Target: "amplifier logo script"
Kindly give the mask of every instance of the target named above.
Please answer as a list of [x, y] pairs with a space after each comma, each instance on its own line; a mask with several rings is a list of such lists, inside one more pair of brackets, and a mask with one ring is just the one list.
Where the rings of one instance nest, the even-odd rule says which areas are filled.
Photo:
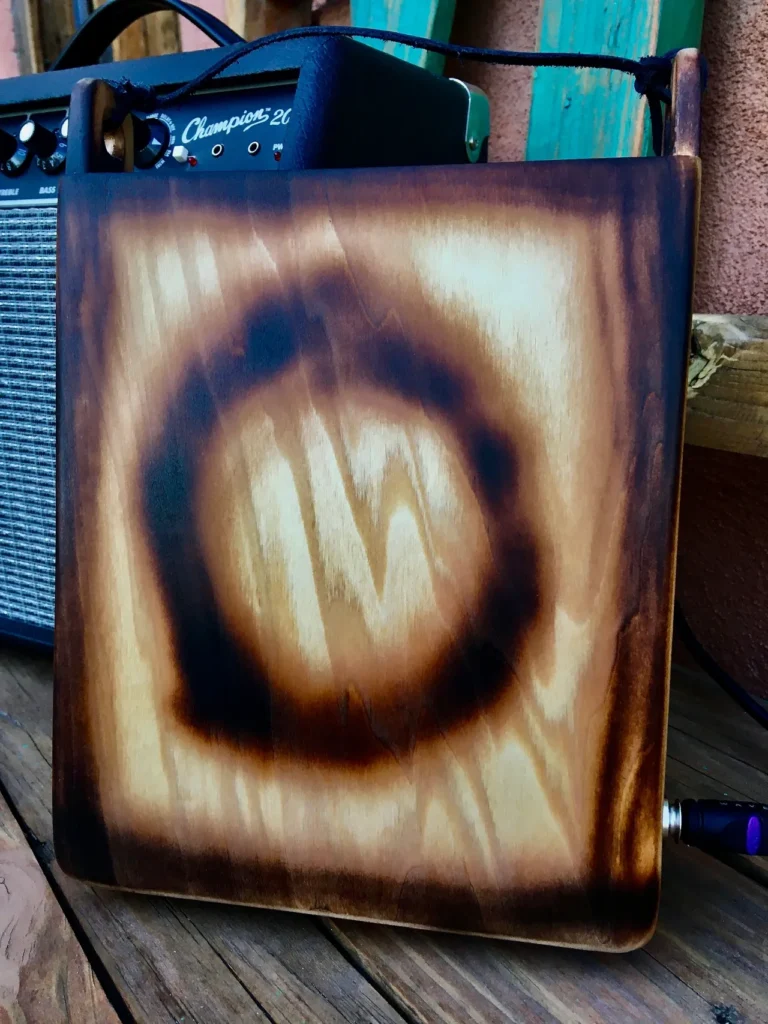
[[220, 134], [229, 134], [235, 128], [241, 128], [244, 132], [258, 125], [269, 124], [277, 126], [289, 124], [291, 108], [275, 108], [267, 107], [249, 111], [245, 110], [241, 115], [235, 115], [229, 118], [209, 124], [206, 116], [191, 119], [182, 133], [182, 142], [186, 144], [202, 138], [206, 138]]

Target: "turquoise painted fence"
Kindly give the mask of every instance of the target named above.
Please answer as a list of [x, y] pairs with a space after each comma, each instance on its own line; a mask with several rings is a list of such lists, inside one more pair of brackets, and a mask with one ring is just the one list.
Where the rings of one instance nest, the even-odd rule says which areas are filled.
[[[453, 22], [456, 0], [351, 0], [351, 25], [384, 28], [423, 36], [444, 41], [449, 39]], [[392, 43], [369, 41], [371, 45], [440, 74], [444, 65], [444, 59], [438, 55]]]
[[[526, 156], [532, 160], [640, 155], [648, 150], [647, 104], [635, 93], [632, 78], [615, 72], [583, 70], [537, 69], [534, 76]], [[539, 49], [608, 53], [636, 58], [678, 47], [699, 45], [703, 13], [703, 0], [619, 0], [613, 3], [602, 0], [542, 0], [540, 22]]]

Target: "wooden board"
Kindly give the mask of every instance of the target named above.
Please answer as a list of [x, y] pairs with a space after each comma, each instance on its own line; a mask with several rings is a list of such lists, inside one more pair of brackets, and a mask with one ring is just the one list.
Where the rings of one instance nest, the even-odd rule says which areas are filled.
[[[534, 72], [526, 154], [528, 160], [637, 156], [650, 151], [647, 105], [635, 92], [632, 78], [616, 72], [589, 70], [559, 70], [543, 68]], [[634, 58], [684, 47], [698, 47], [701, 36], [704, 0], [614, 0], [613, 4], [598, 0], [542, 0], [538, 49], [545, 51], [608, 53]]]
[[[765, 1024], [768, 1001], [765, 917], [768, 894], [710, 858], [669, 847], [665, 850], [659, 935], [644, 951], [613, 957], [342, 922], [328, 923], [329, 932], [350, 960], [346, 964], [317, 932], [312, 938], [311, 920], [296, 915], [166, 900], [93, 889], [66, 877], [51, 856], [51, 670], [49, 660], [0, 648], [0, 781], [36, 839], [35, 847], [137, 1021], [172, 1019], [190, 1024], [231, 1024], [232, 1020], [262, 1020], [259, 1002], [278, 1024], [296, 1024], [295, 999], [322, 989], [323, 1000], [314, 1004], [312, 1022], [406, 1021], [410, 1024], [522, 1024], [558, 1021], [564, 1024], [644, 1024], [648, 1021], [681, 1024], [713, 1024], [717, 1021]], [[669, 796], [762, 797], [768, 775], [768, 755], [761, 730], [703, 675], [677, 671], [672, 678], [671, 705], [678, 725], [671, 725], [666, 789]], [[735, 773], [723, 781], [714, 758], [724, 758]], [[688, 753], [681, 745], [692, 738], [706, 757]], [[743, 758], [732, 758], [719, 748], [724, 745], [742, 750]], [[739, 858], [742, 868], [752, 868], [760, 858]], [[399, 1009], [383, 1017], [384, 998]], [[755, 937], [745, 955], [744, 935]], [[371, 978], [383, 1000], [363, 975]], [[702, 901], [708, 921], [702, 924]]]
[[38, 70], [45, 70], [58, 55], [65, 44], [74, 33], [75, 27], [72, 3], [63, 3], [58, 0], [27, 0], [30, 6], [37, 6], [37, 30], [39, 34], [39, 42], [42, 59], [42, 65]]
[[615, 163], [213, 178], [163, 182], [97, 175], [64, 181], [60, 209], [60, 385], [71, 398], [61, 413], [57, 621], [57, 854], [67, 870], [87, 879], [122, 886], [551, 941], [624, 949], [648, 938], [656, 914], [670, 594], [698, 166], [694, 160]]
[[5, 800], [0, 794], [0, 1020], [15, 1024], [35, 1024], [65, 1022], [76, 1024], [118, 1024], [118, 1019], [93, 973], [84, 953]]
[[10, 6], [13, 28], [13, 46], [18, 62], [18, 74], [30, 74], [37, 73], [43, 70], [43, 53], [41, 44], [38, 6], [35, 0], [11, 0]]
[[686, 429], [686, 441], [691, 444], [750, 455], [768, 456], [768, 316], [737, 316], [699, 315], [694, 318], [693, 349], [689, 372]]
[[[111, 47], [113, 61], [121, 61], [181, 52], [179, 18], [175, 11], [157, 11], [131, 24], [116, 38]], [[94, 0], [94, 6], [100, 6], [108, 0]]]

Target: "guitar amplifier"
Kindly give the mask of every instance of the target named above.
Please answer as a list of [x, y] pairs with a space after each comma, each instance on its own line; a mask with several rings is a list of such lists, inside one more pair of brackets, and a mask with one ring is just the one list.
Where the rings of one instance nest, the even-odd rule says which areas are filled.
[[[439, 77], [348, 38], [287, 39], [243, 58], [219, 76], [211, 88], [136, 121], [135, 176], [189, 178], [214, 172], [293, 171], [310, 169], [468, 163], [486, 159], [489, 108], [484, 94], [458, 81]], [[84, 53], [86, 39], [72, 42], [58, 62], [57, 70], [0, 83], [0, 634], [52, 644], [54, 619], [56, 428], [56, 267], [58, 183], [67, 172], [67, 153], [79, 142], [69, 130], [68, 97], [78, 79], [104, 77], [105, 67], [65, 66], [97, 59], [104, 43], [105, 12], [122, 4], [109, 3], [90, 18], [90, 42], [99, 44], [94, 52]], [[226, 50], [211, 50], [120, 63], [111, 74], [163, 91], [190, 80], [212, 66]], [[146, 10], [134, 2], [113, 34]], [[219, 23], [219, 39], [236, 37]]]

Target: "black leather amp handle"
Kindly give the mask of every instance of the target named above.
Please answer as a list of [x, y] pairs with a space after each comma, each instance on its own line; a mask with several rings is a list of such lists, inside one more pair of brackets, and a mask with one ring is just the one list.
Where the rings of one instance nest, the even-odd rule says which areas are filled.
[[57, 58], [50, 66], [50, 70], [62, 70], [95, 64], [107, 48], [124, 29], [148, 14], [160, 11], [175, 11], [200, 29], [218, 45], [225, 46], [242, 43], [244, 39], [212, 14], [183, 0], [110, 0], [105, 4], [95, 9], [65, 46]]

